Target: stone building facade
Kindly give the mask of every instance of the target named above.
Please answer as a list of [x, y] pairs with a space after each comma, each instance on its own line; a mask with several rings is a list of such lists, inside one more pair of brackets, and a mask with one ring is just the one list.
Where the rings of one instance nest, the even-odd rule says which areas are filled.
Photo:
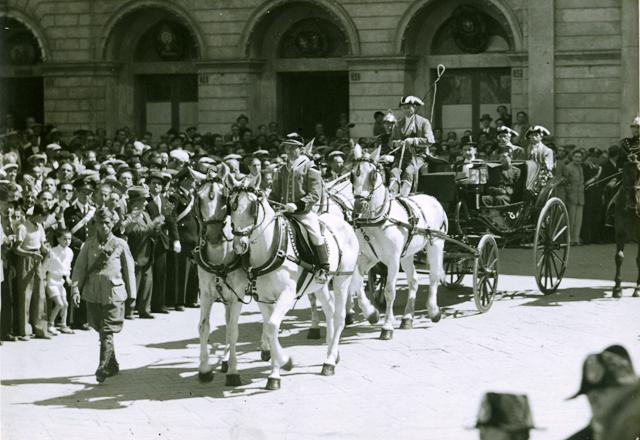
[[605, 148], [627, 133], [629, 122], [638, 112], [638, 0], [124, 0], [0, 0], [0, 16], [5, 26], [2, 38], [2, 112], [31, 112], [64, 129], [131, 126], [138, 130], [161, 131], [171, 126], [182, 129], [196, 123], [200, 131], [224, 132], [240, 113], [250, 116], [252, 126], [278, 119], [283, 129], [306, 128], [316, 119], [331, 127], [336, 114], [344, 112], [355, 125], [351, 135], [370, 135], [375, 110], [396, 109], [400, 95], [413, 94], [427, 98], [423, 114], [430, 116], [434, 82], [439, 64], [447, 68], [438, 86], [433, 116], [435, 125], [451, 131], [477, 127], [480, 114], [489, 113], [495, 118], [496, 105], [505, 104], [511, 114], [526, 110], [532, 122], [549, 126], [558, 142]]

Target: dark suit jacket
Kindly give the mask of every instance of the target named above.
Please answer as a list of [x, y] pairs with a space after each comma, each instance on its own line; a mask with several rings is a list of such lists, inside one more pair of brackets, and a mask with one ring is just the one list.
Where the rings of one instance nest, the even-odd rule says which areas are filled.
[[179, 234], [176, 221], [175, 207], [172, 202], [163, 195], [161, 195], [161, 208], [160, 210], [153, 197], [148, 198], [147, 211], [152, 219], [160, 215], [164, 216], [165, 221], [158, 235], [158, 245], [163, 247], [164, 249], [169, 250], [173, 242], [179, 240]]
[[153, 262], [153, 257], [155, 241], [154, 238], [156, 234], [148, 212], [143, 211], [141, 215], [128, 214], [124, 221], [125, 234], [129, 247], [137, 268], [147, 269]]
[[178, 232], [183, 252], [189, 252], [197, 246], [199, 238], [199, 228], [195, 212], [195, 204], [191, 202], [191, 207], [184, 217], [178, 221], [177, 217], [186, 210], [189, 205], [190, 196], [186, 198], [179, 200], [175, 200], [175, 210]]
[[[75, 201], [64, 210], [63, 214], [65, 225], [68, 230], [72, 230], [74, 226], [82, 220], [87, 215], [82, 213]], [[80, 248], [84, 242], [88, 239], [89, 233], [89, 225], [92, 221], [89, 221], [82, 227], [72, 235], [71, 249], [74, 250], [74, 255], [77, 255]]]

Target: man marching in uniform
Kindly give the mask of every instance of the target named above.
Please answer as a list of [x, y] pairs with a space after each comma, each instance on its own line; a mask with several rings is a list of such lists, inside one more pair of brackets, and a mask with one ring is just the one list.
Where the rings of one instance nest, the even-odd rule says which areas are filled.
[[125, 303], [127, 299], [134, 300], [136, 296], [136, 286], [134, 262], [126, 241], [113, 235], [112, 231], [116, 218], [114, 212], [104, 206], [97, 209], [94, 220], [96, 231], [83, 245], [73, 268], [72, 282], [72, 295], [74, 304], [78, 305], [81, 297], [87, 304], [88, 323], [100, 334], [100, 362], [95, 374], [98, 382], [102, 383], [108, 377], [117, 374], [119, 370], [112, 335], [122, 330], [125, 312]]
[[319, 270], [316, 275], [316, 281], [322, 283], [327, 281], [329, 266], [328, 256], [324, 238], [321, 233], [318, 217], [316, 210], [322, 194], [322, 179], [320, 171], [314, 168], [308, 157], [303, 154], [304, 143], [302, 137], [295, 133], [290, 133], [282, 143], [288, 159], [287, 164], [279, 169], [274, 177], [272, 190], [269, 195], [269, 199], [281, 204], [285, 205], [285, 211], [289, 213], [307, 229], [310, 240], [314, 247], [319, 266]]
[[400, 184], [399, 191], [401, 196], [407, 196], [411, 192], [415, 182], [415, 177], [424, 163], [424, 157], [430, 145], [434, 144], [435, 140], [429, 120], [417, 114], [417, 107], [424, 105], [422, 100], [414, 96], [401, 97], [400, 106], [405, 116], [397, 122], [393, 130], [391, 137], [393, 147], [403, 146], [394, 155], [399, 158], [393, 171], [389, 187], [394, 192], [398, 192], [396, 183]]

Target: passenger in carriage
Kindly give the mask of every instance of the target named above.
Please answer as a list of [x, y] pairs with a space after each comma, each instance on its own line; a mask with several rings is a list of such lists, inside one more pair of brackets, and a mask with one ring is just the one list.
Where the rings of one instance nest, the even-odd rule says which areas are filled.
[[283, 140], [282, 145], [287, 155], [287, 163], [278, 170], [275, 175], [269, 199], [284, 205], [285, 211], [289, 213], [305, 227], [315, 251], [319, 266], [319, 270], [316, 275], [316, 281], [322, 283], [326, 282], [328, 278], [329, 266], [328, 256], [324, 238], [321, 233], [317, 214], [315, 211], [322, 195], [322, 178], [320, 172], [313, 167], [313, 162], [303, 154], [304, 143], [302, 137], [296, 133], [291, 133]]
[[508, 152], [503, 152], [500, 158], [501, 167], [497, 182], [487, 188], [487, 194], [482, 196], [482, 201], [485, 206], [502, 206], [510, 204], [512, 200], [511, 199], [514, 193], [515, 186], [519, 180], [521, 173], [520, 169], [512, 165], [511, 157]]
[[499, 160], [504, 152], [509, 153], [512, 160], [526, 160], [526, 153], [523, 148], [512, 143], [512, 137], [520, 137], [519, 133], [512, 129], [506, 126], [499, 126], [497, 130], [497, 136], [498, 148], [497, 152]]
[[415, 180], [415, 176], [424, 164], [424, 157], [428, 150], [429, 146], [435, 143], [435, 141], [429, 120], [417, 114], [417, 107], [424, 105], [422, 100], [414, 96], [406, 96], [400, 99], [400, 106], [404, 115], [394, 127], [391, 138], [393, 148], [404, 146], [404, 155], [401, 149], [395, 153], [396, 165], [393, 171], [389, 186], [392, 193], [398, 193], [402, 196], [407, 196], [411, 192]]
[[456, 172], [462, 172], [467, 177], [469, 177], [469, 170], [474, 162], [479, 159], [476, 159], [477, 151], [477, 144], [470, 135], [464, 138], [462, 150], [462, 157], [458, 161], [455, 166]]
[[531, 127], [527, 130], [526, 135], [530, 145], [530, 158], [534, 161], [549, 173], [553, 172], [554, 166], [554, 157], [553, 150], [541, 142], [544, 135], [549, 136], [550, 132], [545, 127], [538, 125], [535, 126]]

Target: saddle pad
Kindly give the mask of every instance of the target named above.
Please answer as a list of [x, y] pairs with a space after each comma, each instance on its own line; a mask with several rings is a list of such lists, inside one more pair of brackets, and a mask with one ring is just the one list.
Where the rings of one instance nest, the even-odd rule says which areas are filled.
[[[288, 216], [287, 219], [289, 226], [293, 232], [294, 242], [294, 246], [300, 259], [301, 260], [315, 266], [319, 265], [314, 248], [309, 239], [308, 233], [305, 227], [293, 217]], [[321, 234], [325, 236], [325, 227], [323, 223], [319, 221], [320, 225]]]

